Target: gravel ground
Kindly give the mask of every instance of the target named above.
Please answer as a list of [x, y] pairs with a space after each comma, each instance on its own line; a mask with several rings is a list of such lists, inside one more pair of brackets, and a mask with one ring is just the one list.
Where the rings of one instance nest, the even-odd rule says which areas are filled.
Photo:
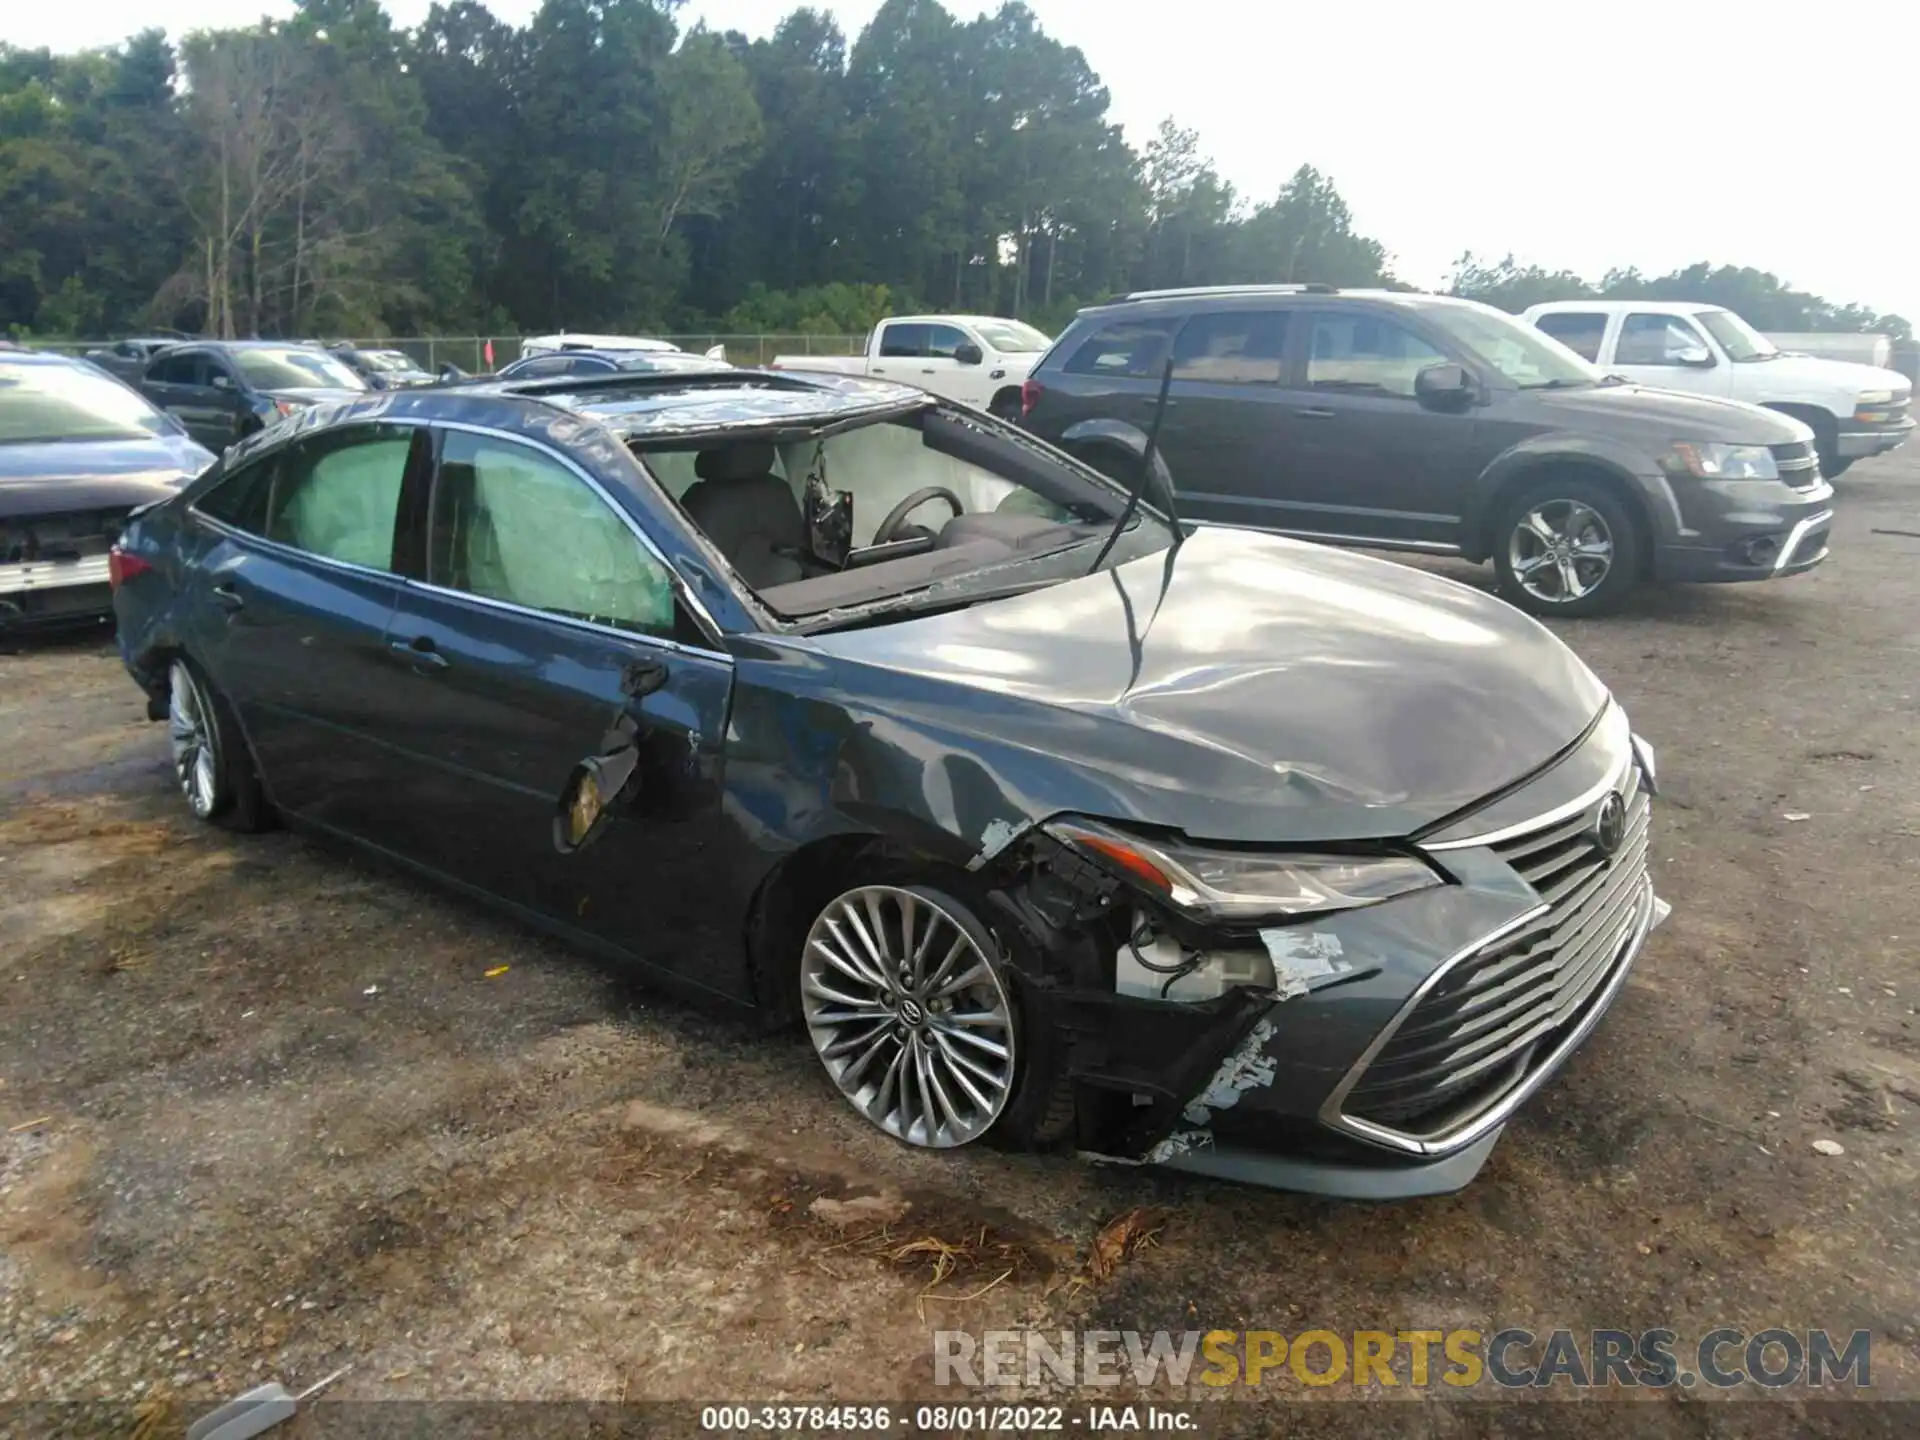
[[[302, 1384], [351, 1361], [334, 1394], [355, 1399], [975, 1399], [933, 1389], [930, 1330], [1010, 1327], [1637, 1330], [1871, 1329], [1877, 1392], [1920, 1397], [1915, 1131], [1920, 1128], [1916, 865], [1920, 857], [1920, 638], [1920, 445], [1845, 476], [1831, 561], [1813, 575], [1772, 585], [1651, 591], [1625, 616], [1562, 627], [1660, 750], [1657, 880], [1674, 908], [1603, 1027], [1510, 1130], [1465, 1194], [1383, 1208], [1330, 1203], [1052, 1157], [910, 1153], [869, 1129], [835, 1095], [804, 1044], [652, 996], [616, 973], [434, 890], [284, 834], [241, 839], [193, 825], [170, 787], [162, 733], [100, 639], [39, 643], [0, 662], [0, 1400], [140, 1403], [155, 1434], [270, 1376]], [[1630, 1412], [1638, 1435], [1899, 1429], [1877, 1406], [1821, 1412], [1792, 1390], [1766, 1404], [1722, 1405], [1673, 1389]], [[1420, 1433], [1537, 1433], [1520, 1410], [1426, 1403]], [[1145, 1206], [1158, 1233], [1101, 1279], [1091, 1257], [1103, 1224]], [[1569, 1434], [1617, 1422], [1625, 1405], [1554, 1406], [1540, 1433]], [[47, 1417], [0, 1406], [17, 1431]]]

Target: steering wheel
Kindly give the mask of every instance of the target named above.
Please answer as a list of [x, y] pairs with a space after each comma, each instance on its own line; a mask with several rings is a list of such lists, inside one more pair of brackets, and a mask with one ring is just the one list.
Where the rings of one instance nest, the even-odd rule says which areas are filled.
[[894, 532], [902, 527], [909, 514], [921, 505], [933, 499], [945, 500], [950, 506], [955, 517], [965, 514], [963, 502], [952, 490], [941, 486], [927, 486], [914, 491], [889, 511], [876, 530], [871, 544], [878, 545], [888, 543], [895, 538]]

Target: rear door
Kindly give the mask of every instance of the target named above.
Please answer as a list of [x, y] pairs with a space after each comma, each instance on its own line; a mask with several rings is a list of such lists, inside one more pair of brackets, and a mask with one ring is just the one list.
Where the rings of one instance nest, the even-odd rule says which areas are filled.
[[[1181, 326], [1173, 347], [1174, 373], [1158, 445], [1175, 479], [1181, 518], [1264, 528], [1293, 525], [1291, 503], [1297, 479], [1295, 464], [1299, 397], [1288, 388], [1290, 313], [1280, 308], [1196, 312]], [[1142, 427], [1150, 429], [1157, 388], [1147, 399]]]
[[[386, 635], [388, 658], [408, 697], [385, 735], [406, 760], [394, 847], [444, 874], [686, 978], [727, 991], [740, 977], [715, 977], [713, 964], [738, 965], [738, 918], [712, 906], [712, 857], [733, 665], [691, 619], [673, 572], [636, 524], [585, 471], [557, 451], [505, 436], [450, 428], [441, 435], [424, 539]], [[638, 756], [636, 785], [599, 838], [568, 855], [556, 848], [553, 823], [574, 767], [593, 756], [629, 749]]]
[[1689, 315], [1628, 311], [1621, 320], [1610, 370], [1645, 385], [1717, 396], [1730, 396], [1732, 384], [1731, 369]]
[[916, 385], [921, 364], [928, 356], [928, 328], [924, 323], [887, 321], [880, 325], [875, 346], [868, 358], [867, 372], [871, 375]]
[[1603, 311], [1558, 311], [1539, 314], [1533, 322], [1537, 329], [1571, 349], [1590, 362], [1604, 366], [1605, 343], [1611, 315]]
[[400, 585], [393, 564], [397, 509], [409, 466], [424, 478], [430, 450], [425, 430], [391, 425], [361, 425], [334, 430], [279, 450], [240, 469], [199, 500], [190, 512], [207, 545], [191, 573], [189, 649], [233, 703], [275, 805], [311, 821], [363, 838], [378, 838], [398, 776], [383, 732], [406, 697], [386, 650], [386, 630]]
[[166, 351], [150, 365], [142, 387], [157, 406], [178, 418], [195, 440], [217, 454], [233, 441], [232, 412], [225, 398], [212, 384], [215, 372], [209, 352], [199, 349]]
[[1315, 311], [1303, 317], [1303, 368], [1291, 411], [1299, 425], [1291, 461], [1297, 475], [1284, 511], [1290, 518], [1282, 527], [1334, 538], [1443, 549], [1458, 545], [1461, 518], [1477, 471], [1475, 412], [1441, 413], [1423, 408], [1414, 397], [1414, 375], [1429, 365], [1464, 358], [1448, 353], [1442, 340], [1406, 318], [1357, 307]]

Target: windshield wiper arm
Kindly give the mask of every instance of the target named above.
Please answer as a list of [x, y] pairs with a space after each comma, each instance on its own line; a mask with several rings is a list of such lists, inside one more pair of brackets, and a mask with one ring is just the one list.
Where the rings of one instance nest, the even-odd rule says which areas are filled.
[[[1089, 575], [1095, 573], [1133, 518], [1152, 472], [1152, 466], [1157, 453], [1158, 439], [1168, 400], [1174, 369], [1174, 359], [1170, 354], [1163, 367], [1160, 386], [1146, 444], [1142, 453], [1139, 473], [1124, 508], [1088, 570]], [[1173, 545], [1177, 547], [1184, 537], [1174, 505], [1171, 484], [1165, 499], [1174, 531]]]

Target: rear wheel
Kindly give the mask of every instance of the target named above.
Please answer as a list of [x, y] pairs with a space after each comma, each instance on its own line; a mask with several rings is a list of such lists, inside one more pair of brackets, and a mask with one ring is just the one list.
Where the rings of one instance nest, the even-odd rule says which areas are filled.
[[921, 1148], [952, 1148], [983, 1139], [1018, 1146], [1046, 1143], [1064, 1133], [1072, 1121], [1071, 1094], [1062, 1063], [1049, 1037], [1034, 1035], [1024, 1026], [1001, 946], [970, 904], [943, 887], [877, 879], [840, 892], [821, 909], [808, 933], [800, 959], [800, 1002], [809, 1037], [834, 1084], [864, 1118], [896, 1139]]
[[1521, 494], [1505, 508], [1496, 524], [1495, 561], [1501, 592], [1509, 602], [1536, 615], [1569, 617], [1600, 614], [1618, 607], [1636, 582], [1640, 558], [1638, 533], [1628, 506], [1606, 487], [1581, 478], [1547, 480]]
[[246, 833], [267, 828], [271, 817], [247, 748], [227, 703], [185, 656], [174, 658], [169, 668], [168, 724], [170, 749], [176, 780], [190, 809], [198, 819]]

